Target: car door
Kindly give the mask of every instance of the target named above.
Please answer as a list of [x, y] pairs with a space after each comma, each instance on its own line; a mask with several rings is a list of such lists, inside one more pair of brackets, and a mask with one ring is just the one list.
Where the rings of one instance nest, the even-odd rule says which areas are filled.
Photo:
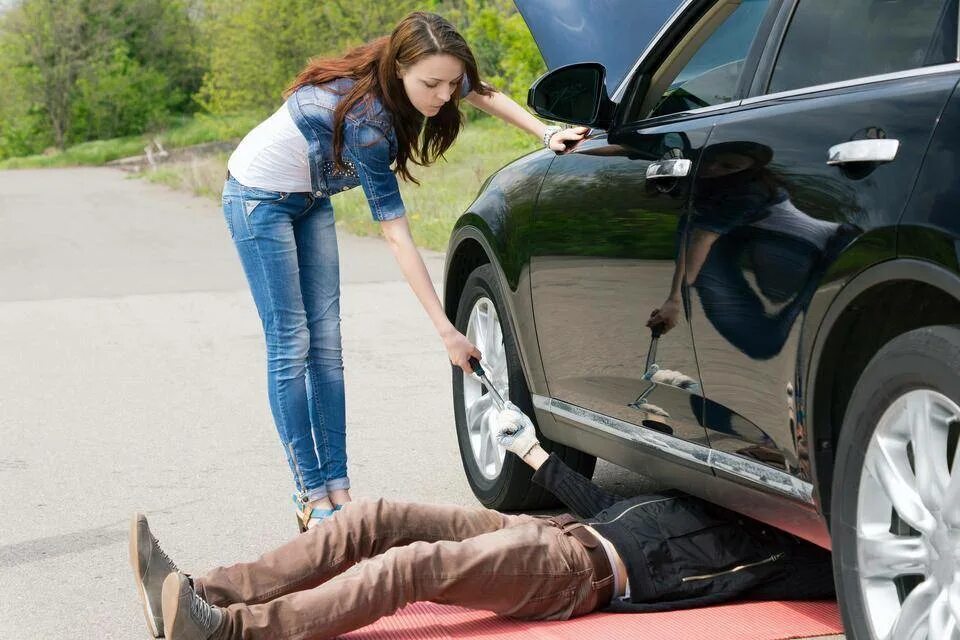
[[[531, 243], [531, 292], [537, 333], [550, 399], [539, 399], [539, 404], [572, 421], [663, 448], [683, 459], [704, 463], [707, 441], [702, 419], [701, 385], [690, 329], [682, 309], [676, 260], [684, 241], [683, 231], [692, 172], [718, 112], [735, 105], [743, 63], [767, 13], [768, 0], [720, 3], [696, 21], [669, 55], [653, 81], [664, 85], [664, 98], [655, 105], [653, 117], [616, 119], [609, 133], [599, 133], [554, 160], [544, 180], [538, 201]], [[705, 81], [685, 92], [670, 91], [694, 75]], [[692, 450], [677, 446], [675, 438], [705, 446]], [[675, 311], [665, 319], [653, 313], [667, 307]], [[623, 105], [631, 100], [630, 91], [645, 91], [645, 86], [626, 92]], [[651, 434], [664, 434], [673, 438], [651, 439]]]
[[808, 446], [803, 421], [804, 342], [813, 336], [802, 322], [812, 304], [824, 303], [857, 270], [895, 255], [895, 225], [909, 195], [936, 122], [957, 81], [956, 60], [957, 3], [940, 0], [801, 0], [785, 3], [752, 83], [751, 94], [739, 108], [720, 115], [701, 158], [692, 192], [684, 280], [688, 286], [690, 319], [706, 401], [704, 418], [712, 448], [737, 455], [715, 457], [714, 468], [742, 476], [742, 456], [811, 480], [803, 451]]

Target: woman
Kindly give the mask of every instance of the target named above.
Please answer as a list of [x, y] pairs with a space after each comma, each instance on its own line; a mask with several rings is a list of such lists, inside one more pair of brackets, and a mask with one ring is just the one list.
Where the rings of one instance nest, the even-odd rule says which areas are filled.
[[546, 126], [513, 101], [480, 81], [473, 53], [451, 24], [438, 15], [415, 11], [402, 20], [391, 34], [351, 50], [340, 58], [312, 60], [285, 93], [286, 104], [248, 134], [231, 156], [223, 196], [224, 211], [266, 334], [269, 404], [298, 489], [295, 499], [301, 530], [311, 527], [350, 500], [345, 441], [345, 404], [340, 327], [338, 250], [330, 195], [361, 185], [403, 274], [435, 326], [453, 364], [470, 371], [468, 358], [482, 355], [447, 319], [409, 230], [395, 175], [415, 183], [408, 164], [428, 166], [448, 149], [461, 129], [460, 98], [538, 137], [548, 147], [559, 152], [584, 136], [586, 130]]

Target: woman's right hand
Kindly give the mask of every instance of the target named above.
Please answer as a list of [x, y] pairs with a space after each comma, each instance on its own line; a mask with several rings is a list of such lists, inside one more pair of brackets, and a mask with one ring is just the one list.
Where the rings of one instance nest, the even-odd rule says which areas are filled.
[[452, 329], [441, 336], [448, 353], [449, 358], [452, 364], [460, 367], [468, 374], [473, 374], [473, 368], [469, 362], [470, 356], [475, 357], [478, 361], [482, 359], [482, 353], [464, 335], [455, 329]]

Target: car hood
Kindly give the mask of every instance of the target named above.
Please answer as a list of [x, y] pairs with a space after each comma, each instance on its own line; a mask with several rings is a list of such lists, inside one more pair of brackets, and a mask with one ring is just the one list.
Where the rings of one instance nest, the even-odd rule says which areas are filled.
[[549, 69], [579, 62], [599, 62], [607, 69], [606, 86], [610, 95], [631, 70], [633, 65], [674, 12], [683, 4], [683, 0], [515, 0], [516, 5], [532, 34]]

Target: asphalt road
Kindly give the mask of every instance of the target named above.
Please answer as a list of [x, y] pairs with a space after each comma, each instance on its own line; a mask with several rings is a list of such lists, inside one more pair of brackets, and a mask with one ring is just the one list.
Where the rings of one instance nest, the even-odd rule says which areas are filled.
[[[0, 172], [0, 524], [0, 636], [5, 640], [147, 638], [127, 559], [127, 522], [134, 509], [146, 510], [157, 537], [182, 569], [198, 573], [214, 565], [250, 558], [296, 534], [290, 499], [291, 481], [268, 409], [259, 321], [217, 204], [134, 179], [110, 168]], [[382, 240], [341, 235], [342, 312], [351, 474], [355, 495], [476, 505], [461, 469], [455, 438], [447, 356]], [[601, 462], [596, 478], [606, 488], [627, 495], [649, 487], [642, 478]], [[425, 259], [439, 289], [443, 255], [424, 251]]]

